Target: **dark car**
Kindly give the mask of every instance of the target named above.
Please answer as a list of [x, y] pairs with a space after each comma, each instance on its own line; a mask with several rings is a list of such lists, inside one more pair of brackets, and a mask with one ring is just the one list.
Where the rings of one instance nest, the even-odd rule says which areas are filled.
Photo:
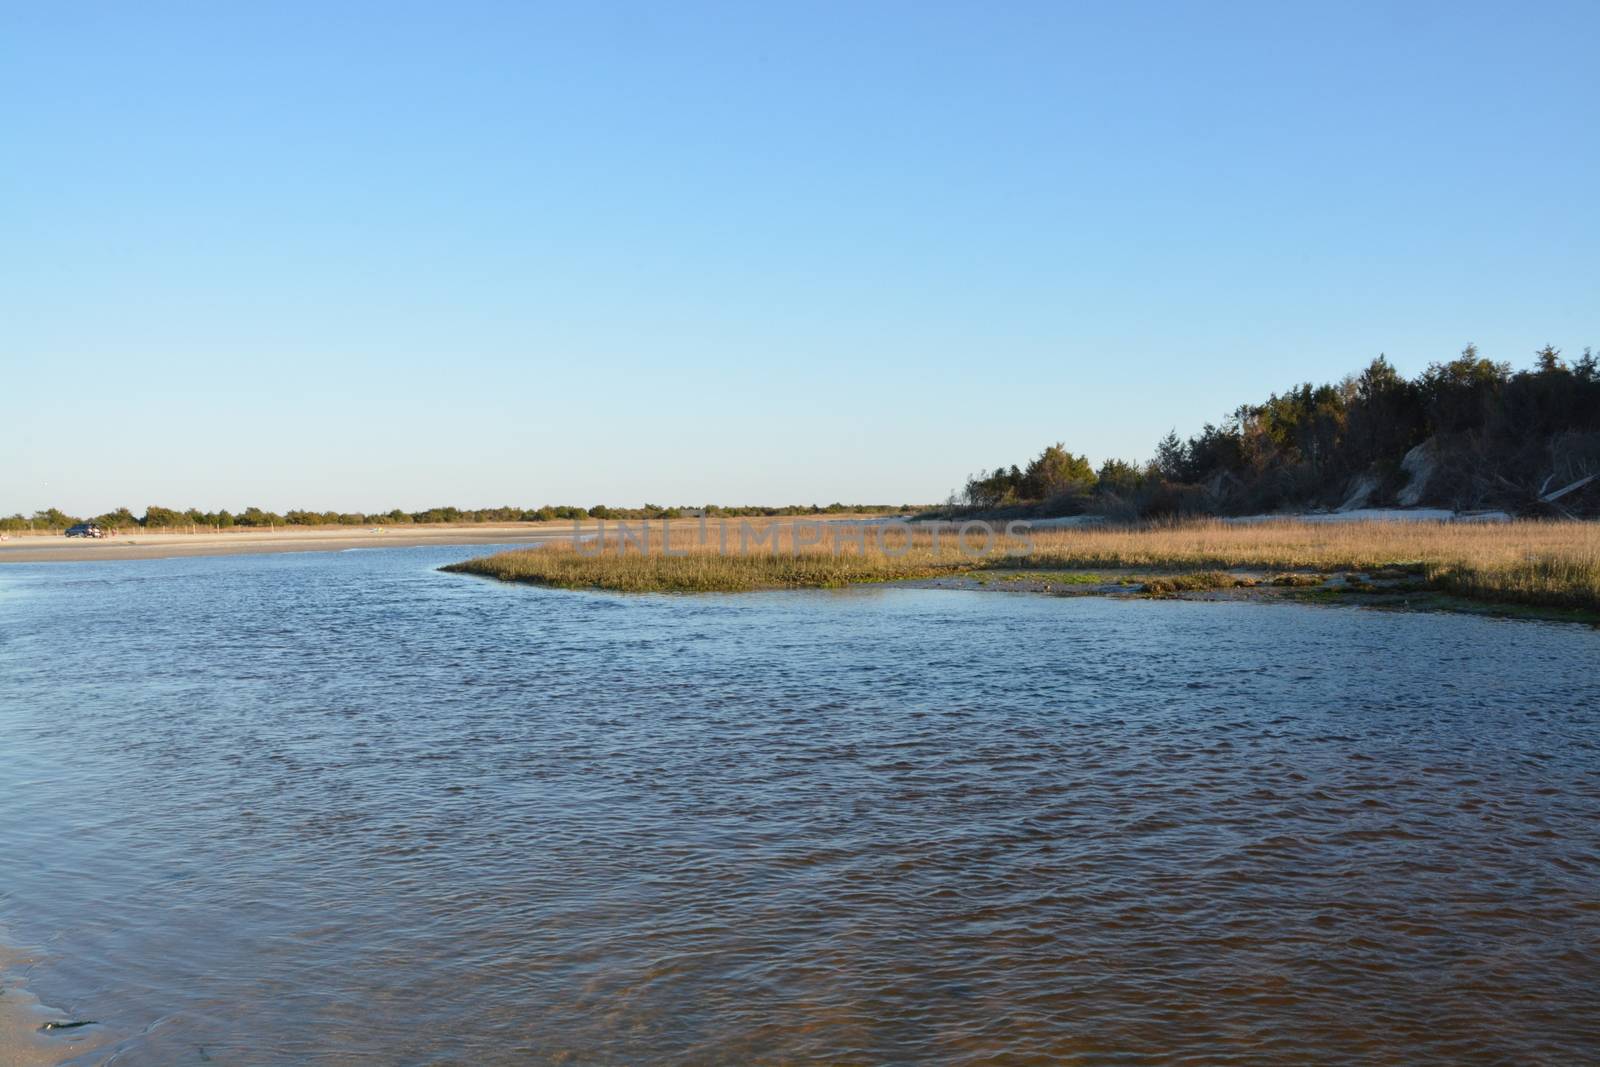
[[83, 537], [100, 538], [104, 536], [105, 532], [102, 528], [93, 523], [79, 523], [68, 528], [65, 532], [66, 537]]

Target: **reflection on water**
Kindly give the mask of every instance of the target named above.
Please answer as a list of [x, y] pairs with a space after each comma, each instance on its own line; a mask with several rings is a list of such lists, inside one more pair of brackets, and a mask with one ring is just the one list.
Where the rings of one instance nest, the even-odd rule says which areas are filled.
[[0, 574], [0, 921], [37, 956], [28, 985], [47, 1004], [102, 1021], [86, 1064], [942, 1062], [1283, 1062], [1575, 1062], [1600, 1056], [1600, 680], [1600, 634], [1584, 628], [1276, 605], [1122, 602], [917, 590], [632, 599], [504, 586], [431, 570], [476, 550], [427, 550], [17, 567]]

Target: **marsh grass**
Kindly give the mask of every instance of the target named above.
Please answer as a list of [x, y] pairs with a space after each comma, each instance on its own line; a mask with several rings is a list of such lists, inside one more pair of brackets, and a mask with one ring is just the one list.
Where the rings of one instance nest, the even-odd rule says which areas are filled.
[[999, 558], [1004, 551], [1021, 549], [1021, 542], [997, 537], [990, 553], [980, 559], [962, 552], [951, 533], [935, 539], [928, 531], [893, 530], [880, 541], [874, 530], [822, 523], [822, 541], [813, 541], [817, 531], [783, 522], [754, 527], [766, 540], [742, 546], [740, 523], [709, 523], [704, 534], [694, 525], [672, 528], [672, 555], [662, 551], [659, 527], [653, 528], [648, 552], [612, 537], [595, 554], [566, 540], [527, 550], [515, 550], [450, 566], [448, 570], [564, 588], [593, 588], [624, 592], [732, 592], [764, 589], [838, 587], [853, 584], [928, 578], [969, 571]]
[[1186, 592], [1210, 591], [1254, 584], [1254, 582], [1223, 571], [1201, 571], [1167, 577], [1153, 578], [1145, 582], [1142, 591], [1147, 595], [1161, 597]]
[[1600, 611], [1600, 554], [1591, 549], [1588, 553], [1534, 557], [1518, 561], [1480, 566], [1445, 564], [1429, 568], [1428, 579], [1431, 587], [1451, 594], [1479, 600]]
[[1108, 575], [1083, 571], [1044, 570], [1038, 571], [1017, 570], [1013, 571], [1008, 568], [1004, 573], [994, 573], [994, 577], [1006, 582], [1026, 582], [1041, 583], [1045, 582], [1061, 585], [1098, 585], [1111, 584], [1127, 580], [1125, 576], [1116, 574]]
[[1118, 567], [1183, 570], [1257, 569], [1281, 572], [1348, 573], [1359, 576], [1348, 583], [1352, 589], [1379, 588], [1370, 579], [1392, 581], [1415, 577], [1436, 591], [1477, 600], [1600, 611], [1600, 523], [1526, 521], [1502, 524], [1381, 522], [1324, 524], [1284, 521], [1250, 524], [1207, 522], [1035, 533], [1036, 551], [1025, 560], [1029, 567], [1104, 568]]
[[1237, 570], [1266, 572], [1266, 584], [1305, 584], [1331, 574], [1348, 574], [1353, 588], [1368, 588], [1368, 579], [1410, 579], [1435, 591], [1477, 600], [1600, 611], [1600, 525], [1574, 522], [1523, 522], [1495, 524], [1373, 522], [1319, 525], [1287, 520], [1248, 525], [1216, 521], [1033, 531], [1030, 553], [1017, 541], [997, 537], [989, 553], [977, 558], [960, 550], [947, 530], [936, 545], [928, 530], [915, 531], [907, 548], [903, 532], [888, 534], [885, 552], [871, 532], [857, 540], [854, 532], [826, 527], [820, 544], [803, 532], [797, 545], [793, 523], [776, 523], [767, 543], [741, 554], [736, 523], [710, 524], [707, 544], [694, 527], [674, 529], [672, 547], [683, 555], [664, 555], [657, 535], [648, 554], [633, 546], [609, 545], [601, 555], [584, 555], [568, 542], [503, 553], [453, 566], [450, 570], [567, 588], [593, 588], [632, 592], [697, 592], [833, 586], [968, 574], [1004, 575], [1019, 573], [1153, 571], [1162, 595], [1235, 584]]
[[[1326, 583], [1328, 576], [1324, 574], [1286, 573], [1272, 575], [1259, 584], [1269, 585], [1275, 587], [1317, 587]], [[1404, 573], [1390, 569], [1384, 573], [1403, 577]]]

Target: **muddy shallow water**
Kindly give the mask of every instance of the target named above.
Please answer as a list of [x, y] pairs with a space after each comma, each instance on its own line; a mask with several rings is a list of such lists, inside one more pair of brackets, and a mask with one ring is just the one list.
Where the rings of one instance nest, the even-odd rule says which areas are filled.
[[14, 1035], [7, 1057], [125, 1065], [879, 1062], [1581, 1062], [1600, 1058], [1600, 632], [1580, 627], [1276, 604], [1064, 599], [919, 589], [637, 598], [541, 590], [435, 572], [482, 548], [426, 549], [7, 567], [0, 577], [0, 927], [15, 949], [0, 989], [23, 979], [51, 1018], [98, 1020], [76, 1031]]

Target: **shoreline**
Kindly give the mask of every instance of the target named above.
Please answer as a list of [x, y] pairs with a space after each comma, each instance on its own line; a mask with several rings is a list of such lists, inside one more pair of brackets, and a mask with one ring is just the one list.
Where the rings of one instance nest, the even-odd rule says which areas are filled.
[[[732, 592], [794, 592], [896, 588], [1068, 598], [1094, 598], [1131, 601], [1176, 600], [1199, 603], [1253, 602], [1342, 607], [1419, 613], [1444, 612], [1526, 621], [1574, 623], [1600, 628], [1600, 612], [1584, 609], [1470, 598], [1429, 586], [1420, 574], [1368, 572], [1350, 570], [1279, 572], [1245, 569], [1206, 571], [1177, 571], [1145, 568], [1049, 569], [1014, 570], [982, 567], [932, 576], [853, 581], [837, 585], [782, 586]], [[557, 584], [526, 577], [501, 578], [459, 563], [437, 568], [443, 573], [460, 573], [472, 578], [567, 592], [618, 593], [614, 588]], [[700, 591], [655, 591], [654, 595], [719, 595]]]
[[[586, 520], [576, 527], [569, 519], [549, 522], [463, 523], [433, 525], [288, 527], [276, 529], [235, 528], [227, 532], [179, 533], [132, 533], [99, 539], [67, 538], [61, 534], [12, 535], [0, 541], [0, 564], [158, 559], [276, 553], [340, 551], [357, 548], [396, 548], [461, 545], [541, 544], [572, 539], [575, 532], [617, 528], [617, 520]], [[797, 521], [839, 524], [882, 521], [881, 517], [819, 515], [802, 517], [776, 516], [713, 521], [743, 521], [760, 528], [791, 525]], [[700, 519], [647, 520], [652, 531], [659, 531], [664, 521], [674, 530], [698, 529]], [[638, 531], [646, 520], [621, 520]]]
[[[396, 548], [451, 545], [536, 544], [570, 538], [575, 530], [569, 521], [551, 522], [461, 523], [432, 525], [287, 527], [265, 530], [249, 527], [201, 533], [128, 533], [100, 539], [67, 538], [60, 534], [11, 534], [0, 538], [0, 564], [158, 559], [294, 552], [340, 551], [352, 548]], [[1477, 514], [1444, 512], [1434, 508], [1307, 515], [1280, 515], [1219, 519], [1232, 526], [1284, 521], [1337, 525], [1349, 523], [1498, 523], [1510, 521], [1503, 513]], [[1116, 527], [1101, 516], [1078, 517], [1021, 519], [1034, 531], [1104, 529]], [[884, 516], [781, 516], [745, 519], [759, 525], [792, 523], [798, 521], [870, 526], [885, 522]], [[700, 519], [669, 520], [673, 529], [696, 528]], [[914, 528], [927, 527], [929, 519], [910, 519], [907, 523]], [[595, 520], [585, 520], [578, 529], [600, 526]], [[939, 519], [930, 521], [957, 524], [963, 519]]]
[[669, 553], [664, 544], [638, 552], [621, 543], [590, 553], [555, 544], [540, 552], [511, 550], [447, 565], [443, 570], [570, 589], [590, 588], [629, 593], [730, 592], [937, 580], [1023, 590], [1032, 577], [1041, 591], [1146, 596], [1272, 596], [1425, 602], [1432, 607], [1462, 602], [1506, 605], [1512, 615], [1535, 609], [1541, 617], [1590, 621], [1600, 616], [1600, 525], [1587, 523], [1454, 524], [1373, 522], [1344, 524], [1285, 523], [1240, 525], [1212, 521], [1181, 525], [1034, 530], [1027, 537], [987, 536], [979, 547], [914, 528], [896, 544], [824, 543], [795, 535], [762, 544], [753, 552], [683, 536]]
[[1161, 573], [1128, 571], [1120, 574], [1104, 569], [1098, 570], [1025, 571], [981, 570], [937, 577], [880, 583], [900, 587], [1074, 598], [1092, 597], [1123, 600], [1177, 600], [1214, 603], [1229, 602], [1282, 603], [1362, 608], [1408, 612], [1445, 612], [1530, 621], [1574, 623], [1600, 628], [1600, 611], [1476, 599], [1452, 594], [1429, 586], [1417, 575], [1375, 575], [1357, 571], [1268, 573], [1254, 570]]
[[0, 564], [102, 561], [204, 557], [295, 552], [339, 551], [358, 548], [399, 548], [435, 545], [483, 545], [543, 542], [571, 537], [571, 525], [552, 528], [552, 524], [473, 524], [421, 528], [397, 527], [304, 528], [263, 531], [188, 534], [182, 533], [133, 534], [102, 539], [68, 539], [61, 535], [37, 535], [0, 541]]
[[[8, 1067], [49, 1067], [90, 1054], [114, 1040], [112, 1032], [97, 1023], [74, 1026], [70, 1015], [40, 1000], [28, 987], [27, 970], [42, 957], [37, 953], [24, 950], [6, 939], [8, 932], [0, 926], [0, 1061]], [[44, 1029], [50, 1023], [69, 1024], [58, 1030]]]

